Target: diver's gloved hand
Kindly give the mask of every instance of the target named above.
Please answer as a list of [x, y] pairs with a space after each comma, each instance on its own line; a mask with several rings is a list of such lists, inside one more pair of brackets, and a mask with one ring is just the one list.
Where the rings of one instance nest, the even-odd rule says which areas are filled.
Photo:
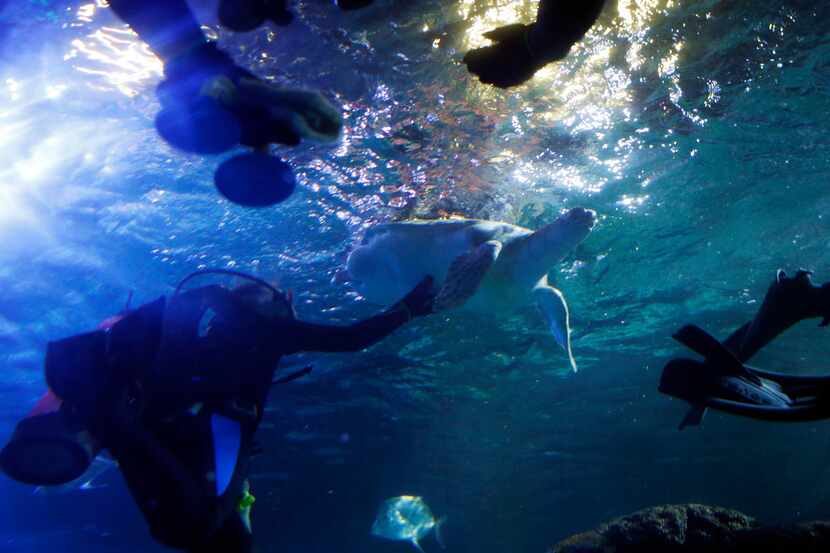
[[218, 12], [218, 18], [223, 26], [236, 32], [245, 32], [253, 30], [269, 20], [280, 26], [290, 25], [293, 19], [293, 15], [287, 8], [287, 0], [222, 0], [219, 5]]
[[411, 318], [427, 315], [432, 313], [436, 292], [434, 285], [434, 280], [432, 276], [427, 276], [397, 304], [392, 309], [405, 309], [409, 313]]
[[326, 142], [336, 140], [342, 127], [340, 112], [318, 93], [292, 90], [281, 90], [261, 81], [251, 73], [239, 67], [213, 43], [208, 42], [195, 47], [185, 54], [168, 61], [165, 68], [166, 78], [159, 86], [157, 92], [163, 108], [156, 119], [156, 126], [160, 135], [174, 146], [186, 151], [210, 154], [223, 152], [240, 144], [261, 150], [269, 144], [297, 145], [303, 138]]
[[354, 10], [363, 8], [367, 7], [372, 4], [374, 0], [335, 0], [338, 7], [344, 10]]

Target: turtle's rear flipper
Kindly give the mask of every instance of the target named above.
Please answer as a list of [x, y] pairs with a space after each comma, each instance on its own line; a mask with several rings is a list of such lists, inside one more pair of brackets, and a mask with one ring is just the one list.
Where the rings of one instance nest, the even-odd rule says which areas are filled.
[[433, 308], [436, 312], [460, 306], [475, 294], [485, 276], [497, 258], [502, 248], [501, 242], [495, 241], [489, 241], [481, 244], [472, 250], [455, 258], [449, 268], [447, 276], [435, 299]]
[[577, 372], [577, 366], [572, 352], [570, 335], [569, 310], [563, 294], [557, 289], [548, 285], [539, 285], [533, 291], [537, 305], [544, 315], [550, 330], [558, 344], [567, 354], [572, 371]]

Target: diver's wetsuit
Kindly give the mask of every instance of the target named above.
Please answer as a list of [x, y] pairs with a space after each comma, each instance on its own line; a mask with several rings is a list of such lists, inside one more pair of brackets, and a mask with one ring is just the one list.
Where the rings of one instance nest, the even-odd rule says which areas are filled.
[[[95, 433], [116, 459], [131, 492], [149, 524], [154, 538], [167, 545], [197, 553], [244, 553], [251, 550], [251, 535], [237, 509], [243, 492], [254, 435], [262, 416], [276, 366], [281, 356], [303, 351], [358, 351], [384, 338], [411, 318], [408, 309], [397, 307], [350, 326], [325, 326], [289, 319], [269, 320], [248, 308], [230, 290], [217, 286], [206, 286], [172, 297], [164, 311], [162, 338], [155, 361], [141, 378], [144, 409], [140, 415], [130, 415], [126, 402], [99, 422]], [[240, 425], [240, 446], [230, 482], [220, 494], [216, 488], [217, 472], [211, 424], [217, 414]]]

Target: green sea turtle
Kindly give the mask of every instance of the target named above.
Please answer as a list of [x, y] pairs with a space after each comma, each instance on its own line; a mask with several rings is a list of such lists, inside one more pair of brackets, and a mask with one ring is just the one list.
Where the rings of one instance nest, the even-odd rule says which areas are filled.
[[400, 222], [380, 225], [369, 229], [360, 246], [351, 252], [347, 262], [348, 276], [357, 290], [370, 302], [386, 305], [393, 305], [426, 276], [431, 274], [438, 288], [435, 311], [460, 308], [493, 314], [507, 313], [533, 302], [539, 306], [557, 343], [566, 351], [572, 368], [577, 370], [571, 349], [568, 307], [561, 292], [548, 284], [547, 272], [589, 234], [596, 221], [595, 211], [574, 207], [549, 224], [535, 231], [508, 223], [469, 219]]

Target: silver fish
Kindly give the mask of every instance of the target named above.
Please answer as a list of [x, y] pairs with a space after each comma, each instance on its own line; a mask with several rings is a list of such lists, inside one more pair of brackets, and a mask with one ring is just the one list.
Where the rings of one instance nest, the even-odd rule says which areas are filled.
[[436, 539], [441, 547], [445, 548], [440, 533], [440, 527], [445, 521], [446, 517], [436, 520], [430, 509], [420, 496], [404, 496], [392, 497], [383, 502], [371, 530], [372, 535], [392, 540], [404, 540], [409, 541], [422, 553], [424, 552], [418, 541], [434, 529]]

